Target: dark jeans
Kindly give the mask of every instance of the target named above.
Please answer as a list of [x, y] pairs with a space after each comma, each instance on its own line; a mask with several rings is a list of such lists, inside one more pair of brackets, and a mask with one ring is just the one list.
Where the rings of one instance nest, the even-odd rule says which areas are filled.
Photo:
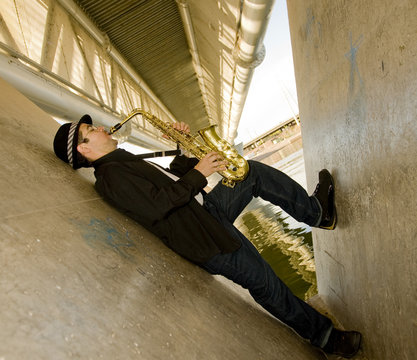
[[254, 196], [258, 196], [280, 207], [297, 220], [313, 226], [320, 222], [321, 212], [317, 199], [310, 197], [300, 185], [282, 172], [258, 162], [249, 161], [250, 170], [247, 178], [232, 189], [219, 184], [209, 193], [205, 196], [204, 205], [207, 210], [234, 235], [241, 240], [242, 247], [233, 253], [218, 254], [201, 266], [211, 274], [220, 274], [247, 289], [256, 301], [274, 316], [292, 328], [302, 337], [310, 340], [313, 345], [323, 347], [326, 343], [333, 325], [329, 319], [319, 313], [299, 298], [292, 294], [291, 290], [278, 278], [270, 266], [261, 256], [257, 250], [248, 239], [233, 226], [233, 222]]

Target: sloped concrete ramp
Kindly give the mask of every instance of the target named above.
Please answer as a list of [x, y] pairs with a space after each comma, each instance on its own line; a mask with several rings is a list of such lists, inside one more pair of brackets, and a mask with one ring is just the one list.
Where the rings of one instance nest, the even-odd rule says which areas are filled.
[[0, 359], [229, 359], [274, 359], [297, 360], [322, 359], [323, 355], [263, 311], [241, 290], [208, 274], [179, 257], [161, 244], [159, 240], [131, 220], [124, 217], [101, 200], [94, 191], [91, 170], [75, 172], [56, 158], [52, 150], [53, 137], [59, 125], [51, 118], [0, 78], [0, 126], [2, 138], [0, 148], [1, 239], [0, 252]]

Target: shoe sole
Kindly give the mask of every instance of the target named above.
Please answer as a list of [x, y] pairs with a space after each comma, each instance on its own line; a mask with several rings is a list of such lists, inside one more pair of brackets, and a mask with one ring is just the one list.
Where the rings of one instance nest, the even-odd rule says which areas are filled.
[[329, 172], [330, 177], [330, 181], [332, 189], [333, 194], [332, 195], [332, 203], [334, 215], [332, 224], [328, 226], [319, 226], [319, 228], [327, 230], [333, 230], [336, 228], [337, 222], [337, 214], [335, 202], [335, 188], [333, 178], [331, 174]]
[[348, 354], [339, 352], [335, 352], [332, 354], [344, 357], [349, 359], [355, 356], [359, 351], [361, 346], [362, 340], [362, 336], [359, 332], [357, 335], [358, 335], [355, 340], [354, 348], [357, 350], [352, 353]]

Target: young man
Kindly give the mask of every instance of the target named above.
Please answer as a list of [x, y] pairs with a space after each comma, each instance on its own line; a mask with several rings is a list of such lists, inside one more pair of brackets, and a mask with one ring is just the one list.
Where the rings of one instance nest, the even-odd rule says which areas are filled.
[[[117, 148], [117, 142], [102, 128], [93, 127], [91, 117], [86, 115], [77, 123], [62, 125], [55, 136], [54, 149], [57, 156], [74, 168], [93, 166], [95, 170], [96, 190], [108, 202], [155, 234], [172, 250], [212, 274], [220, 274], [248, 289], [255, 300], [274, 316], [295, 330], [298, 334], [326, 352], [349, 358], [356, 354], [360, 346], [361, 334], [355, 331], [341, 331], [334, 328], [331, 320], [316, 311], [303, 301], [296, 297], [276, 275], [251, 243], [233, 226], [233, 222], [254, 196], [258, 196], [280, 207], [297, 220], [313, 226], [334, 230], [337, 218], [334, 203], [334, 186], [332, 177], [326, 169], [319, 173], [319, 182], [313, 195], [309, 196], [302, 187], [282, 172], [255, 161], [249, 161], [250, 169], [247, 178], [232, 188], [226, 187], [220, 183], [207, 195], [203, 190], [207, 183], [206, 178], [215, 172], [225, 170], [225, 162], [217, 152], [210, 153], [200, 160], [177, 155], [168, 170], [145, 161], [141, 157]], [[189, 126], [183, 123], [177, 123], [173, 125], [178, 131], [189, 132]]]

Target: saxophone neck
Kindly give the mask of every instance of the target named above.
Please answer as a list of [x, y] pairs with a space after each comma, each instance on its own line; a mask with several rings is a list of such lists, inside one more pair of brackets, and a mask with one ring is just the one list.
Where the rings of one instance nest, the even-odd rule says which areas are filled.
[[134, 117], [134, 116], [139, 115], [145, 116], [147, 119], [152, 120], [156, 119], [157, 118], [142, 109], [136, 108], [131, 111], [123, 121], [115, 125], [110, 128], [109, 133], [112, 134], [119, 130], [123, 125]]

